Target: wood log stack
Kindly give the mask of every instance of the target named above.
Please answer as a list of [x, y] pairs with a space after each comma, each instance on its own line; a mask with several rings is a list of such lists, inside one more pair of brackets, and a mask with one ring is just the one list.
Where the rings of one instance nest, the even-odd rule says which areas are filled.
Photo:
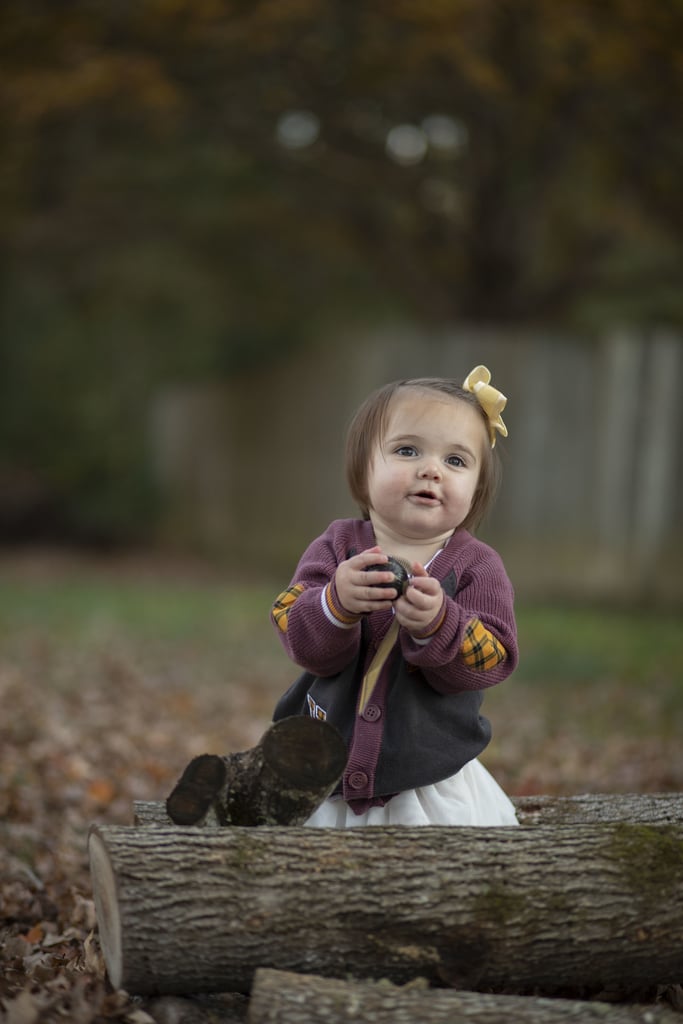
[[[683, 794], [524, 798], [516, 801], [520, 828], [375, 827], [355, 830], [313, 829], [287, 823], [298, 806], [296, 778], [289, 771], [286, 807], [269, 798], [264, 804], [281, 824], [201, 827], [170, 824], [163, 804], [137, 804], [134, 826], [92, 826], [89, 841], [91, 871], [102, 949], [112, 985], [141, 995], [162, 996], [231, 992], [248, 994], [249, 1022], [412, 1021], [545, 1021], [584, 1020], [673, 1022], [682, 1018], [670, 1007], [651, 1003], [656, 991], [677, 991], [683, 980]], [[270, 786], [279, 769], [260, 753], [237, 760], [262, 780], [251, 791]], [[301, 785], [308, 795], [314, 790], [309, 762]], [[219, 820], [229, 801], [219, 785], [220, 810], [212, 819]], [[646, 994], [648, 1006], [632, 1005]], [[291, 763], [290, 739], [283, 744]]]

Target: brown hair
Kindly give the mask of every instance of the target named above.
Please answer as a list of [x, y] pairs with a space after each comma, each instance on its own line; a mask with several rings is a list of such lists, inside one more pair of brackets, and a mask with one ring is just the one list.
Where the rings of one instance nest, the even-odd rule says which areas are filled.
[[[347, 482], [352, 496], [358, 504], [365, 519], [369, 519], [368, 472], [375, 447], [383, 439], [391, 403], [399, 392], [407, 389], [433, 391], [465, 402], [479, 411], [488, 439], [489, 424], [485, 413], [474, 395], [453, 379], [447, 378], [415, 378], [392, 382], [376, 390], [361, 405], [352, 419], [347, 433], [345, 461]], [[501, 473], [500, 461], [496, 450], [485, 443], [478, 483], [469, 512], [459, 528], [473, 530], [480, 524], [490, 510], [498, 489]]]

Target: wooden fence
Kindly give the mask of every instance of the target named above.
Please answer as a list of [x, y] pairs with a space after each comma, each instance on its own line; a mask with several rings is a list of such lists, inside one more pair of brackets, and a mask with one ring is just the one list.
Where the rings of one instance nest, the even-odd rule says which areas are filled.
[[500, 444], [505, 476], [496, 509], [479, 534], [500, 549], [520, 595], [677, 602], [683, 598], [683, 502], [682, 461], [683, 421], [679, 398], [683, 383], [683, 345], [678, 335], [661, 330], [646, 334], [619, 330], [594, 340], [461, 327], [430, 333], [403, 325], [372, 330], [340, 330], [291, 358], [221, 388], [176, 390], [159, 396], [151, 412], [152, 454], [167, 500], [166, 537], [287, 577], [305, 545], [334, 518], [356, 514], [343, 478], [343, 438], [350, 415], [370, 390], [391, 379], [432, 374], [462, 377], [478, 362], [490, 366], [495, 384], [508, 396], [508, 439]]

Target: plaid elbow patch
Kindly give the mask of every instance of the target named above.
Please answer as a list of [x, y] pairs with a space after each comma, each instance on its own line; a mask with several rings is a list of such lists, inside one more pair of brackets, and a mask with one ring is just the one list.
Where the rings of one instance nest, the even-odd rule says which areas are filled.
[[485, 671], [492, 669], [503, 661], [507, 656], [507, 652], [501, 643], [484, 626], [479, 619], [475, 618], [467, 625], [464, 639], [460, 652], [466, 665], [474, 670]]
[[303, 592], [304, 588], [303, 584], [296, 584], [280, 594], [274, 603], [272, 609], [272, 613], [273, 619], [276, 625], [283, 633], [287, 633], [289, 611], [296, 600]]

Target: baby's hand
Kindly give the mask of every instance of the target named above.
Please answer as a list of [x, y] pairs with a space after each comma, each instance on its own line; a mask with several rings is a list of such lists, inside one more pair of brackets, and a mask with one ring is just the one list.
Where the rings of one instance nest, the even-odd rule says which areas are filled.
[[423, 633], [438, 615], [441, 609], [444, 599], [444, 593], [439, 581], [429, 576], [423, 566], [416, 562], [411, 566], [412, 576], [404, 594], [396, 600], [394, 604], [397, 621], [412, 635]]
[[394, 576], [391, 571], [366, 571], [368, 566], [386, 562], [387, 556], [376, 546], [362, 552], [339, 564], [336, 571], [335, 580], [337, 595], [346, 611], [358, 615], [390, 608], [399, 592], [392, 587], [380, 586], [392, 583]]

